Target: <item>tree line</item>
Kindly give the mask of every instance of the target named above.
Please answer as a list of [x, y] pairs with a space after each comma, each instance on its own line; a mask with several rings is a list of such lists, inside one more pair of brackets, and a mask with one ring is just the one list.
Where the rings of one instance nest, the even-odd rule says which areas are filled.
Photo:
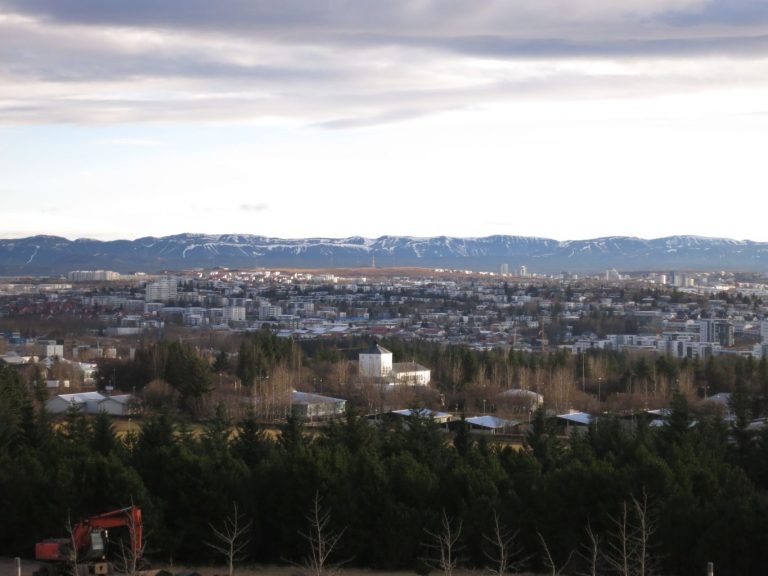
[[[597, 350], [579, 355], [560, 349], [538, 354], [500, 349], [477, 351], [462, 346], [423, 341], [390, 338], [381, 340], [382, 345], [392, 351], [396, 362], [416, 361], [431, 369], [432, 387], [443, 394], [445, 406], [470, 411], [484, 404], [496, 409], [495, 399], [504, 389], [521, 388], [540, 393], [554, 410], [563, 411], [573, 407], [603, 412], [605, 402], [613, 403], [615, 409], [664, 406], [676, 390], [692, 401], [719, 393], [743, 390], [750, 393], [754, 402], [750, 409], [754, 418], [768, 412], [768, 359], [734, 356], [677, 359], [665, 355]], [[270, 398], [280, 397], [291, 388], [323, 387], [314, 391], [345, 396], [356, 381], [355, 363], [359, 353], [370, 347], [372, 340], [367, 337], [352, 337], [330, 342], [320, 340], [296, 342], [265, 331], [231, 339], [215, 350], [195, 347], [188, 343], [162, 341], [145, 344], [137, 349], [132, 360], [101, 360], [99, 372], [100, 387], [110, 384], [126, 392], [140, 392], [150, 383], [160, 380], [170, 385], [176, 397], [174, 406], [196, 417], [202, 416], [212, 405], [203, 401], [219, 382], [235, 379], [249, 393]]]
[[[357, 566], [428, 570], [424, 565], [445, 569], [438, 559], [448, 526], [453, 566], [490, 566], [498, 560], [498, 542], [506, 542], [510, 568], [577, 574], [600, 564], [599, 573], [620, 573], [616, 545], [641, 542], [629, 539], [643, 520], [649, 529], [643, 542], [648, 574], [655, 565], [663, 574], [704, 574], [706, 562], [713, 561], [719, 574], [765, 574], [768, 565], [768, 432], [754, 432], [744, 424], [732, 434], [719, 418], [695, 418], [684, 396], [675, 394], [667, 426], [656, 428], [606, 417], [592, 424], [586, 433], [562, 440], [541, 411], [535, 415], [524, 448], [518, 449], [472, 435], [464, 424], [449, 434], [427, 419], [415, 417], [404, 423], [381, 421], [375, 426], [355, 412], [312, 435], [291, 417], [278, 435], [267, 434], [252, 413], [233, 420], [222, 405], [198, 427], [165, 412], [145, 419], [135, 431], [117, 435], [113, 421], [103, 414], [89, 419], [73, 410], [57, 423], [39, 408], [15, 370], [3, 366], [0, 379], [0, 554], [30, 557], [35, 541], [62, 534], [67, 518], [74, 519], [135, 503], [143, 509], [150, 557], [163, 561], [207, 563], [221, 560], [203, 543], [212, 540], [211, 525], [222, 525], [236, 504], [248, 532], [244, 562], [296, 562], [307, 555], [307, 519], [319, 496], [328, 515], [328, 529], [341, 536], [333, 553]], [[639, 563], [637, 555], [623, 560]]]

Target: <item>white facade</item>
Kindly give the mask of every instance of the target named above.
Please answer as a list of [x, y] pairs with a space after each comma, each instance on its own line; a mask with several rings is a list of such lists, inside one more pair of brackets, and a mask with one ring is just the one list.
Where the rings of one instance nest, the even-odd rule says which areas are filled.
[[52, 414], [63, 414], [73, 407], [84, 413], [91, 414], [97, 414], [102, 411], [115, 416], [127, 416], [135, 402], [135, 398], [131, 395], [105, 396], [97, 392], [85, 392], [87, 393], [64, 394], [55, 396], [48, 400], [45, 406], [47, 411]]
[[428, 368], [416, 363], [408, 362], [410, 363], [396, 363], [392, 365], [392, 375], [394, 379], [393, 383], [397, 384], [417, 386], [425, 386], [429, 385], [431, 378], [431, 372]]
[[310, 420], [314, 419], [331, 418], [341, 416], [345, 413], [346, 407], [346, 400], [310, 393], [294, 391], [291, 396], [291, 410], [294, 415], [300, 418]]
[[222, 320], [226, 322], [231, 321], [245, 321], [246, 317], [246, 310], [244, 306], [227, 306], [222, 309]]
[[364, 353], [359, 354], [359, 375], [364, 378], [384, 378], [391, 374], [393, 365], [392, 362], [393, 355], [390, 351], [376, 344]]
[[168, 302], [177, 300], [178, 294], [177, 288], [178, 282], [175, 277], [165, 277], [153, 282], [147, 284], [145, 292], [145, 300], [149, 302], [153, 301]]
[[121, 274], [117, 272], [104, 270], [81, 270], [77, 271], [72, 271], [67, 274], [68, 280], [76, 282], [99, 281], [109, 281], [118, 280], [121, 278]]
[[282, 314], [282, 308], [279, 306], [275, 306], [268, 304], [262, 304], [259, 308], [259, 320], [268, 320], [271, 318], [276, 318]]
[[115, 416], [129, 416], [135, 401], [134, 397], [129, 394], [123, 395], [109, 396], [98, 404], [98, 412], [105, 412], [110, 415]]
[[39, 342], [39, 355], [43, 357], [53, 357], [64, 358], [64, 348], [63, 344], [58, 344], [53, 340], [45, 340]]

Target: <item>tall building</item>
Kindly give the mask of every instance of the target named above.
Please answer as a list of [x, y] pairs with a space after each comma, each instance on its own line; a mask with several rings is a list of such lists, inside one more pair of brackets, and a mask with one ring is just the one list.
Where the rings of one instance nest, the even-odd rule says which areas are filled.
[[282, 307], [280, 306], [272, 305], [269, 302], [263, 303], [259, 306], [259, 320], [265, 321], [274, 318], [276, 318], [282, 314]]
[[246, 318], [246, 310], [244, 306], [225, 306], [222, 310], [222, 317], [223, 321], [227, 322], [232, 321], [244, 321]]
[[509, 265], [510, 264], [504, 263], [500, 265], [500, 274], [505, 275], [507, 275], [509, 272]]
[[699, 321], [700, 333], [700, 342], [705, 343], [717, 343], [724, 347], [729, 347], [733, 346], [735, 342], [734, 335], [734, 327], [732, 323], [726, 320], [720, 319], [704, 319]]
[[108, 281], [119, 280], [121, 277], [120, 273], [106, 270], [80, 270], [68, 272], [67, 276], [68, 280], [75, 282], [104, 281]]
[[174, 277], [164, 277], [156, 281], [147, 284], [145, 292], [145, 300], [149, 302], [157, 301], [164, 302], [169, 302], [177, 300], [178, 295], [177, 288], [178, 280]]

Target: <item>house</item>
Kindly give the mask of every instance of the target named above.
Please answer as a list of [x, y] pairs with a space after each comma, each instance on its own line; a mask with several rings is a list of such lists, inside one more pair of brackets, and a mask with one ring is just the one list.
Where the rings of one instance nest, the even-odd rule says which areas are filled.
[[83, 393], [61, 394], [54, 396], [46, 401], [45, 407], [48, 412], [52, 414], [62, 414], [67, 412], [70, 408], [75, 407], [81, 412], [89, 414], [94, 414], [98, 413], [98, 405], [107, 398], [98, 392], [85, 392]]
[[401, 384], [419, 386], [427, 386], [431, 379], [431, 371], [427, 368], [415, 362], [406, 362], [404, 363], [393, 363], [392, 368], [393, 384]]
[[589, 425], [592, 420], [592, 416], [587, 413], [575, 411], [555, 416], [559, 432], [566, 434], [570, 434], [574, 432], [580, 434], [586, 432]]
[[430, 409], [423, 408], [421, 409], [408, 409], [392, 411], [390, 414], [396, 417], [405, 419], [412, 418], [421, 418], [430, 419], [438, 424], [447, 424], [452, 419], [452, 415], [448, 413], [430, 410]]
[[508, 420], [489, 415], [484, 415], [465, 419], [466, 423], [470, 426], [470, 430], [478, 433], [495, 434], [510, 433], [521, 422], [514, 420]]
[[415, 362], [392, 363], [393, 353], [377, 344], [375, 344], [365, 352], [359, 354], [359, 375], [364, 379], [395, 385], [427, 386], [431, 379], [431, 370]]
[[293, 390], [291, 397], [291, 413], [298, 418], [309, 420], [334, 418], [344, 415], [346, 408], [346, 400], [321, 395], [317, 394], [297, 391]]
[[31, 364], [37, 361], [37, 357], [30, 355], [19, 355], [16, 351], [11, 351], [4, 354], [0, 355], [0, 360], [7, 364], [17, 366], [27, 364]]
[[134, 414], [138, 406], [135, 396], [128, 394], [120, 395], [109, 396], [99, 403], [98, 408], [98, 412], [105, 412], [112, 416], [116, 416], [127, 417]]
[[83, 393], [63, 394], [57, 395], [49, 399], [44, 406], [50, 414], [64, 414], [73, 407], [86, 414], [97, 414], [101, 411], [113, 416], [130, 416], [137, 405], [137, 399], [132, 395], [105, 396], [98, 392], [81, 392]]

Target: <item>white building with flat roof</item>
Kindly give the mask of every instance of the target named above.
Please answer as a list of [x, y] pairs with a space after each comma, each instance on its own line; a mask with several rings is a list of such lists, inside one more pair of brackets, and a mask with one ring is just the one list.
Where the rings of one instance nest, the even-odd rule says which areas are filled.
[[178, 290], [177, 292], [178, 280], [174, 277], [164, 277], [156, 281], [147, 284], [145, 292], [145, 301], [150, 302], [156, 301], [159, 302], [167, 302], [176, 301], [178, 297]]

